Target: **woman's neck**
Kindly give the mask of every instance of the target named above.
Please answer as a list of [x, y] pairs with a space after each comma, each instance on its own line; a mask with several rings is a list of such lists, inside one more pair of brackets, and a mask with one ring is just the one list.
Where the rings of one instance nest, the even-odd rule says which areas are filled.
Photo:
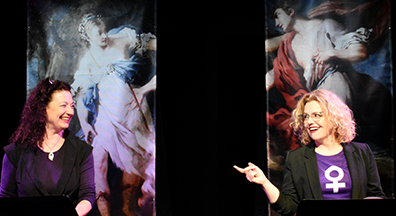
[[55, 131], [47, 129], [44, 138], [43, 142], [41, 146], [39, 146], [41, 150], [42, 150], [47, 153], [54, 152], [58, 151], [63, 145], [64, 141], [63, 136], [63, 130], [61, 131]]
[[44, 141], [48, 143], [52, 143], [54, 141], [59, 140], [59, 138], [63, 138], [63, 134], [64, 132], [63, 130], [59, 131], [52, 130], [47, 128], [46, 131], [46, 133], [44, 137]]
[[328, 156], [335, 155], [339, 153], [343, 150], [343, 146], [339, 143], [333, 140], [332, 141], [328, 141], [322, 142], [315, 141], [316, 146], [315, 151], [317, 153], [321, 155]]

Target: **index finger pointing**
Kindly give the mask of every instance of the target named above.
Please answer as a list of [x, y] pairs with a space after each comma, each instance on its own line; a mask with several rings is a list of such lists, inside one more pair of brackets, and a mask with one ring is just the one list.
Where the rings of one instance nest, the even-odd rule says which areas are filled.
[[238, 171], [241, 173], [245, 173], [245, 170], [235, 165], [233, 167]]

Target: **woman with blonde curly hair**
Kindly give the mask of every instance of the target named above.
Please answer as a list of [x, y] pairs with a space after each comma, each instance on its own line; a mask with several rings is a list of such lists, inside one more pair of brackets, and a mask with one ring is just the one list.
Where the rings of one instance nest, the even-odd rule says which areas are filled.
[[325, 108], [319, 113], [315, 113], [315, 115], [310, 117], [314, 119], [320, 119], [323, 115], [327, 116], [327, 122], [332, 126], [330, 133], [334, 134], [334, 137], [330, 136], [329, 138], [335, 138], [334, 142], [335, 141], [339, 143], [344, 143], [352, 141], [356, 137], [355, 127], [355, 122], [353, 118], [353, 112], [338, 96], [331, 92], [326, 90], [317, 90], [310, 93], [304, 95], [297, 104], [296, 108], [292, 114], [292, 118], [293, 122], [291, 124], [294, 130], [295, 135], [299, 138], [302, 144], [309, 144], [312, 140], [310, 136], [309, 132], [313, 132], [316, 130], [306, 130], [305, 124], [310, 116], [304, 112], [305, 105], [310, 102], [315, 101]]
[[299, 101], [292, 115], [292, 126], [295, 134], [304, 145], [300, 148], [289, 152], [284, 168], [284, 178], [280, 190], [269, 181], [260, 168], [251, 163], [244, 169], [234, 166], [239, 172], [246, 174], [247, 179], [262, 186], [273, 208], [282, 215], [294, 215], [301, 200], [306, 199], [356, 199], [370, 197], [385, 197], [381, 186], [376, 163], [372, 152], [367, 144], [352, 142], [356, 135], [355, 130], [356, 126], [351, 109], [337, 96], [330, 91], [321, 89], [305, 94]]

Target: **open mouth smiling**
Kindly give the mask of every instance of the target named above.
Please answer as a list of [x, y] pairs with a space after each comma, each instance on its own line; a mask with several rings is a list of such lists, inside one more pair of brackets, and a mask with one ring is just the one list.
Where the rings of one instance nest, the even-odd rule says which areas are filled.
[[312, 132], [313, 132], [318, 130], [322, 127], [318, 126], [312, 126], [307, 129]]
[[69, 122], [71, 120], [72, 116], [61, 116], [60, 118], [61, 120]]

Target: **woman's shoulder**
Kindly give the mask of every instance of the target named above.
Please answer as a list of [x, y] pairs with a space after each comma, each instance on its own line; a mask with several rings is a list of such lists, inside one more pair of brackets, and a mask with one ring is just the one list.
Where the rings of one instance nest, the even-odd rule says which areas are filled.
[[306, 145], [304, 145], [299, 148], [292, 150], [287, 153], [286, 160], [287, 163], [290, 163], [295, 165], [303, 161], [302, 158], [311, 156], [310, 152], [311, 153], [315, 151], [314, 150], [310, 144]]
[[315, 145], [313, 142], [310, 143], [306, 145], [303, 145], [299, 148], [293, 150], [289, 152], [289, 154], [294, 155], [305, 155], [307, 151], [311, 151], [310, 150], [314, 151]]
[[66, 154], [77, 154], [77, 160], [82, 161], [83, 161], [91, 155], [93, 147], [85, 142], [83, 141], [72, 133], [71, 133], [67, 135], [65, 139], [65, 144], [67, 141], [67, 145], [69, 145], [68, 150], [65, 152], [69, 152]]
[[352, 151], [363, 152], [371, 152], [371, 149], [367, 143], [364, 143], [352, 141], [344, 144], [344, 148], [351, 148], [354, 150]]
[[8, 154], [21, 154], [22, 151], [28, 151], [33, 150], [29, 147], [25, 148], [22, 147], [24, 146], [20, 143], [11, 143], [7, 144], [7, 145], [3, 147], [4, 152]]
[[6, 145], [3, 149], [8, 158], [12, 164], [15, 164], [19, 159], [22, 152], [21, 149], [18, 144], [11, 143], [11, 144]]
[[294, 156], [298, 155], [302, 155], [305, 151], [306, 148], [307, 150], [307, 146], [304, 145], [296, 149], [290, 151], [289, 154], [290, 155]]
[[82, 151], [87, 152], [91, 152], [93, 148], [92, 146], [88, 144], [84, 141], [79, 138], [74, 134], [72, 133], [70, 133], [66, 136], [65, 141], [66, 143], [66, 141], [71, 144], [79, 150]]
[[16, 151], [17, 147], [16, 149], [16, 144], [12, 143], [10, 144], [8, 144], [5, 146], [3, 148], [5, 152], [5, 153], [12, 152]]

